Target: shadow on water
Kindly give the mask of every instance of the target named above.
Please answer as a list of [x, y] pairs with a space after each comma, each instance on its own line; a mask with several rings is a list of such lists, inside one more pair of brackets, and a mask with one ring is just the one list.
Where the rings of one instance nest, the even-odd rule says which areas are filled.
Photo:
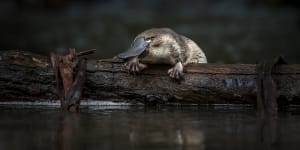
[[278, 118], [262, 119], [256, 116], [255, 110], [251, 108], [231, 109], [224, 108], [196, 107], [162, 108], [148, 108], [138, 107], [114, 108], [112, 109], [105, 107], [83, 109], [81, 113], [64, 113], [55, 108], [42, 109], [40, 108], [6, 108], [0, 107], [0, 114], [0, 149], [61, 149], [65, 150], [74, 149], [155, 149], [169, 150], [200, 149], [286, 149], [299, 149], [298, 139], [300, 138], [300, 131], [299, 127], [300, 123], [299, 109], [279, 113]]

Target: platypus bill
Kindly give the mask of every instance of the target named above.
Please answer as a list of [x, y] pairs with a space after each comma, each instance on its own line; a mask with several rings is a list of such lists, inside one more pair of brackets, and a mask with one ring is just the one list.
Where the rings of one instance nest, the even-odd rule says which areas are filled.
[[147, 66], [140, 62], [145, 62], [155, 64], [168, 64], [175, 66], [171, 68], [167, 72], [171, 78], [178, 79], [182, 77], [183, 73], [183, 67], [188, 64], [193, 63], [207, 63], [207, 59], [204, 53], [201, 49], [195, 42], [188, 38], [184, 36], [178, 34], [172, 30], [168, 28], [154, 28], [145, 31], [137, 35], [130, 48], [126, 52], [120, 53], [117, 57], [126, 61], [125, 65], [127, 69], [131, 72], [139, 72], [145, 69]]

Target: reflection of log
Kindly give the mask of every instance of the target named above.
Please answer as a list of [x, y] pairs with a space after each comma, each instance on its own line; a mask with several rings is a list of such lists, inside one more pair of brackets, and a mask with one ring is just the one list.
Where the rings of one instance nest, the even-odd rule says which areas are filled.
[[[186, 67], [185, 80], [180, 83], [170, 80], [167, 74], [167, 69], [171, 66], [159, 65], [148, 66], [150, 67], [139, 75], [131, 75], [123, 70], [122, 62], [106, 60], [100, 61], [88, 61], [87, 66], [87, 75], [83, 98], [102, 100], [113, 100], [123, 102], [165, 103], [196, 103], [209, 104], [214, 103], [251, 104], [256, 102], [256, 90], [255, 86], [256, 70], [256, 65], [252, 64], [211, 64], [191, 65]], [[0, 61], [0, 98], [2, 101], [23, 100], [58, 99], [55, 93], [55, 82], [53, 73], [49, 66], [47, 60], [30, 53], [18, 53], [9, 51], [1, 54]], [[275, 67], [273, 74], [279, 93], [279, 105], [286, 104], [299, 104], [300, 92], [300, 65], [296, 64], [292, 65], [279, 65]]]

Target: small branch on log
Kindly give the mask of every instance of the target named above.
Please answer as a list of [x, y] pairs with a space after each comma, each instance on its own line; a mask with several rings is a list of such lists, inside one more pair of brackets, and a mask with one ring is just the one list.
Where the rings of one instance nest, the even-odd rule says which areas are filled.
[[88, 50], [77, 52], [76, 55], [78, 57], [91, 54], [95, 52], [97, 50], [95, 49], [90, 49], [92, 50]]

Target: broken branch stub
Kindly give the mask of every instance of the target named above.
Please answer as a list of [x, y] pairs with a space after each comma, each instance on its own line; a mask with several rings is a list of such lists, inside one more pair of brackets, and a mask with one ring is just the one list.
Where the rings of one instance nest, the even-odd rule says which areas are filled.
[[[83, 52], [76, 53], [75, 49], [70, 47], [69, 52], [69, 53], [65, 55], [57, 53], [52, 53], [50, 54], [52, 66], [55, 74], [57, 87], [57, 91], [59, 98], [60, 96], [61, 103], [61, 107], [64, 109], [68, 109], [72, 107], [69, 107], [70, 103], [75, 106], [76, 111], [80, 100], [84, 79], [84, 73], [85, 68], [86, 60], [84, 60], [80, 61], [79, 74], [76, 79], [76, 83], [73, 83], [73, 75], [74, 71], [73, 70], [75, 66], [75, 60], [77, 56], [81, 56], [93, 53], [96, 50], [81, 51]], [[72, 90], [70, 92], [70, 90], [72, 86]], [[74, 97], [77, 100], [73, 100]], [[83, 81], [77, 81], [79, 80], [83, 80]], [[80, 92], [79, 94], [77, 93]]]
[[257, 65], [256, 71], [257, 73], [256, 83], [257, 95], [257, 108], [258, 116], [259, 114], [262, 118], [269, 117], [277, 117], [277, 112], [278, 108], [277, 99], [279, 95], [277, 88], [278, 87], [276, 83], [273, 78], [274, 77], [272, 74], [276, 68], [278, 64], [287, 64], [285, 60], [284, 60], [282, 56], [275, 58], [273, 62], [271, 62], [265, 61]]
[[75, 79], [66, 97], [67, 105], [67, 109], [70, 111], [74, 112], [78, 111], [80, 103], [80, 100], [82, 96], [84, 83], [85, 83], [85, 77], [86, 63], [86, 59], [84, 58], [79, 60], [78, 71]]

